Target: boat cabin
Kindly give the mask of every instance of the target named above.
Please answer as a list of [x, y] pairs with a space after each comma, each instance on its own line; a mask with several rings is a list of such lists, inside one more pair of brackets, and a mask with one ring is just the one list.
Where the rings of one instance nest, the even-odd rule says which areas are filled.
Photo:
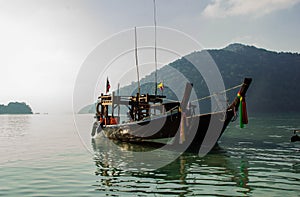
[[128, 114], [128, 122], [139, 121], [147, 119], [154, 115], [159, 115], [171, 110], [172, 109], [179, 109], [180, 103], [178, 102], [163, 103], [163, 98], [167, 98], [165, 96], [161, 95], [137, 94], [134, 96], [116, 96], [114, 92], [110, 95], [106, 95], [102, 94], [98, 98], [98, 102], [96, 108], [96, 116], [98, 121], [105, 125], [109, 125], [120, 124], [120, 106], [122, 105], [128, 108], [127, 116]]

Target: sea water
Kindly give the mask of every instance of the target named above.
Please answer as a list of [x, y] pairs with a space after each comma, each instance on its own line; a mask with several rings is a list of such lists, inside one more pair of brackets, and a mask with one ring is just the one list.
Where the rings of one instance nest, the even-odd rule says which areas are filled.
[[[183, 154], [158, 169], [146, 168], [142, 171], [135, 169], [125, 169], [115, 164], [129, 164], [135, 160], [129, 156], [131, 151], [149, 151], [142, 147], [125, 144], [113, 147], [120, 152], [115, 152], [110, 141], [104, 138], [92, 140], [90, 135], [93, 125], [93, 115], [80, 115], [73, 117], [73, 115], [0, 115], [0, 196], [202, 196], [300, 196], [300, 142], [291, 143], [290, 139], [293, 134], [293, 130], [300, 128], [300, 114], [267, 114], [250, 116], [249, 123], [244, 129], [240, 129], [237, 121], [231, 123], [220, 140], [219, 144], [220, 148], [205, 156], [201, 157], [196, 154]], [[157, 153], [156, 161], [174, 154], [170, 151]], [[145, 158], [145, 166], [147, 166], [147, 158]]]

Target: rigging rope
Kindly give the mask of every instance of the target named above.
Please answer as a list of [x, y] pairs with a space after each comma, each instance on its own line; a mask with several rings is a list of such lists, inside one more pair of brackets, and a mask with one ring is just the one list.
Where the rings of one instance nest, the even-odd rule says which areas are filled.
[[[214, 96], [218, 96], [216, 95], [220, 94], [236, 89], [242, 86], [243, 86], [244, 83], [238, 85], [225, 90], [217, 93], [215, 93], [211, 95], [204, 97], [191, 101], [191, 103], [203, 100], [210, 98]], [[171, 102], [179, 102], [181, 101], [169, 99], [168, 98], [164, 98], [164, 100], [167, 100]]]
[[204, 97], [191, 101], [191, 103], [203, 100], [210, 98], [214, 96], [217, 96], [219, 94], [225, 93], [232, 90], [236, 89], [242, 86], [243, 86], [244, 83], [238, 85], [225, 90], [217, 93], [215, 93], [211, 95]]
[[178, 100], [174, 100], [166, 98], [163, 99], [166, 100], [167, 100], [171, 102], [180, 102]]

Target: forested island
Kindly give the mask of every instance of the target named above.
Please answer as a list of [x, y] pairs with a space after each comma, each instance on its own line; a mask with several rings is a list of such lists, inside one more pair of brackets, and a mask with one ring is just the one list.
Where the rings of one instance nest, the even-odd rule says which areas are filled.
[[[219, 69], [224, 81], [226, 89], [241, 83], [245, 77], [249, 77], [253, 78], [253, 82], [247, 94], [248, 108], [250, 112], [257, 113], [269, 113], [296, 112], [300, 112], [300, 99], [296, 99], [300, 96], [299, 88], [300, 74], [300, 54], [287, 52], [278, 52], [270, 51], [252, 46], [240, 44], [232, 44], [222, 49], [213, 49], [194, 52], [183, 57], [165, 66], [158, 70], [158, 79], [163, 81], [167, 84], [171, 84], [173, 81], [176, 82], [176, 76], [172, 70], [176, 70], [193, 83], [198, 98], [205, 97], [209, 94], [205, 81], [189, 60], [206, 63], [208, 54], [212, 57]], [[152, 73], [141, 80], [141, 93], [148, 93], [153, 94], [155, 85], [153, 84], [154, 78], [154, 73]], [[129, 95], [134, 94], [137, 90], [137, 82], [133, 83], [120, 89], [120, 95]], [[165, 86], [164, 93], [167, 97], [175, 100], [180, 98], [176, 98], [172, 90]], [[90, 105], [79, 111], [82, 113], [94, 113], [95, 109], [95, 105]], [[200, 105], [202, 112], [206, 112], [206, 108], [211, 106], [206, 104]], [[229, 100], [236, 95], [236, 91], [228, 92]]]
[[7, 105], [0, 104], [0, 114], [33, 114], [31, 107], [24, 102], [11, 102]]

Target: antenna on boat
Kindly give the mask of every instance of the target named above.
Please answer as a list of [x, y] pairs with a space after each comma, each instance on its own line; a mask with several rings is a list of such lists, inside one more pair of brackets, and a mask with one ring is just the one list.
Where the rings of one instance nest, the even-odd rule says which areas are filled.
[[117, 91], [118, 99], [117, 98], [118, 102], [118, 106], [117, 104], [118, 108], [118, 117], [120, 117], [120, 83], [118, 83], [118, 87]]
[[137, 45], [137, 31], [135, 26], [135, 60], [137, 72], [138, 87], [138, 93], [140, 96], [140, 86], [139, 73], [138, 64], [138, 60]]
[[154, 45], [155, 44], [154, 48], [155, 64], [155, 98], [157, 95], [157, 84], [158, 86], [157, 81], [157, 36], [156, 21], [156, 2], [157, 1], [153, 0], [154, 11], [153, 15], [154, 13], [154, 20], [155, 36], [155, 41]]

